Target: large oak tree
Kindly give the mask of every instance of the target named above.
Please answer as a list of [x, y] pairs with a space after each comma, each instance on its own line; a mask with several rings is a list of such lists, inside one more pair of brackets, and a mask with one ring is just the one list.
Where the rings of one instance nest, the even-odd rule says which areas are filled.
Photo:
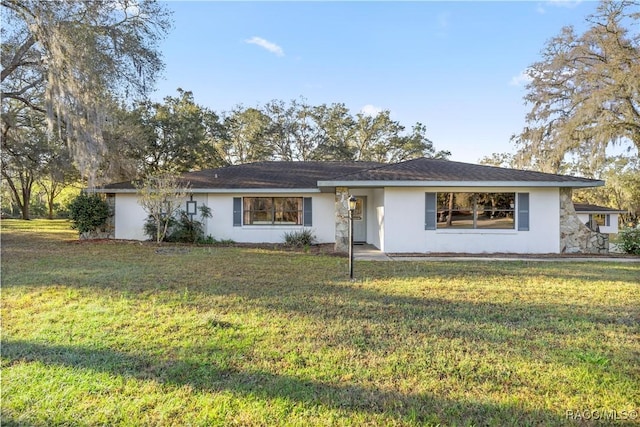
[[152, 86], [156, 77], [163, 66], [157, 46], [170, 27], [169, 13], [164, 5], [152, 0], [78, 0], [52, 1], [30, 0], [1, 0], [2, 22], [2, 69], [0, 79], [2, 86], [2, 102], [9, 98], [45, 116], [48, 120], [51, 130], [56, 130], [66, 141], [78, 169], [88, 178], [90, 187], [94, 184], [95, 174], [107, 149], [102, 131], [109, 120], [108, 107], [114, 97], [124, 99], [136, 95], [144, 95]]
[[564, 27], [560, 34], [549, 41], [542, 52], [542, 59], [531, 66], [527, 72], [531, 80], [527, 86], [526, 103], [532, 107], [526, 118], [527, 124], [521, 133], [512, 137], [518, 148], [517, 160], [519, 164], [548, 172], [561, 172], [563, 163], [567, 156], [585, 156], [595, 165], [604, 160], [607, 148], [616, 145], [627, 149], [631, 152], [640, 149], [640, 33], [638, 29], [640, 10], [638, 1], [602, 1], [595, 13], [587, 18], [589, 28], [582, 34], [578, 34], [573, 27]]

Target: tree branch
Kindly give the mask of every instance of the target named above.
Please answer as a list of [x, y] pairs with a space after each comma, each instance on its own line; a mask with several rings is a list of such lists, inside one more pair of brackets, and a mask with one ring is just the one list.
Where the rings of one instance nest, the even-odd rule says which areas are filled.
[[0, 82], [2, 82], [21, 65], [25, 62], [21, 60], [31, 47], [36, 43], [36, 39], [32, 34], [25, 41], [16, 51], [8, 66], [3, 69], [0, 74]]
[[7, 92], [9, 93], [2, 92], [0, 96], [0, 99], [4, 100], [6, 98], [14, 99], [20, 102], [21, 102], [30, 108], [36, 111], [47, 114], [46, 110], [36, 105], [27, 99], [21, 96], [17, 95], [16, 95], [12, 92]]
[[28, 90], [35, 87], [39, 84], [44, 82], [44, 76], [41, 76], [40, 78], [17, 91], [11, 92], [2, 92], [2, 98], [13, 98], [21, 96]]

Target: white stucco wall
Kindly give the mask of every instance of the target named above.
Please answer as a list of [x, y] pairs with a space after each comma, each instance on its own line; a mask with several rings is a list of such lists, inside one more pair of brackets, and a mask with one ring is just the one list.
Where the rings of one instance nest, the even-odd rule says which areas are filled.
[[379, 248], [384, 247], [384, 234], [385, 230], [384, 217], [384, 189], [376, 189], [372, 192], [373, 194], [371, 206], [372, 213], [371, 217], [371, 226], [373, 230], [371, 234], [370, 241], [368, 242]]
[[[387, 187], [383, 189], [352, 189], [353, 194], [367, 197], [367, 241], [385, 252], [396, 253], [464, 252], [469, 253], [558, 253], [560, 245], [559, 228], [559, 188], [457, 188], [432, 188], [428, 187], [408, 188]], [[525, 192], [530, 194], [530, 230], [524, 231], [510, 230], [424, 230], [425, 192]], [[271, 243], [281, 243], [285, 232], [304, 229], [302, 226], [233, 226], [233, 197], [280, 197], [283, 193], [221, 193], [217, 194], [195, 194], [194, 198], [200, 207], [204, 202], [212, 211], [212, 217], [205, 221], [205, 234], [220, 240], [229, 239], [238, 242]], [[148, 240], [143, 231], [143, 224], [147, 215], [138, 204], [136, 194], [116, 194], [115, 238], [121, 239]], [[319, 243], [335, 243], [335, 195], [331, 193], [287, 193], [287, 195], [298, 197], [313, 197], [313, 229]]]
[[350, 194], [360, 197], [366, 197], [366, 243], [371, 244], [377, 247], [381, 247], [381, 238], [383, 237], [384, 223], [384, 189], [359, 189], [355, 188], [350, 191]]
[[[198, 207], [205, 203], [212, 211], [212, 217], [204, 220], [205, 230], [205, 235], [210, 235], [219, 240], [230, 239], [239, 242], [268, 243], [282, 243], [284, 233], [295, 230], [302, 230], [303, 226], [251, 226], [233, 227], [233, 198], [246, 196], [267, 197], [273, 196], [278, 197], [284, 194], [227, 194], [195, 194], [193, 198], [198, 202]], [[115, 213], [115, 239], [148, 240], [143, 231], [143, 227], [147, 214], [138, 203], [137, 194], [116, 194]], [[313, 224], [311, 228], [315, 233], [318, 243], [333, 243], [335, 238], [334, 212], [334, 193], [288, 193], [293, 197], [313, 197], [312, 208]]]
[[[610, 225], [608, 226], [604, 225], [599, 227], [599, 232], [601, 233], [618, 234], [618, 224], [619, 218], [618, 220], [619, 213], [612, 213], [607, 215], [611, 216], [610, 217]], [[586, 224], [589, 220], [589, 213], [576, 213], [581, 222]]]
[[115, 238], [118, 239], [145, 240], [149, 239], [145, 235], [143, 229], [144, 222], [147, 217], [147, 214], [138, 203], [138, 198], [136, 194], [116, 194], [115, 199]]
[[[560, 244], [559, 239], [559, 192], [557, 188], [497, 188], [493, 187], [481, 188], [393, 188], [387, 187], [384, 192], [384, 237], [380, 250], [391, 253], [425, 253], [436, 252], [481, 253], [558, 253]], [[452, 229], [424, 230], [425, 192], [485, 192], [518, 192], [529, 193], [530, 211], [529, 215], [530, 223], [529, 231], [517, 231], [517, 226], [512, 230], [456, 230]]]
[[335, 239], [334, 211], [335, 197], [334, 193], [289, 193], [285, 194], [279, 193], [265, 193], [253, 194], [247, 193], [245, 194], [208, 194], [207, 199], [207, 204], [212, 210], [212, 217], [208, 222], [205, 233], [219, 240], [228, 239], [241, 243], [282, 243], [284, 239], [284, 233], [304, 229], [304, 226], [274, 226], [262, 225], [248, 226], [244, 225], [237, 227], [233, 227], [233, 197], [280, 197], [284, 196], [297, 197], [312, 197], [312, 227], [305, 227], [312, 229], [316, 237], [317, 243], [333, 243]]
[[576, 213], [576, 214], [582, 223], [586, 224], [589, 220], [589, 214], [587, 213]]
[[[144, 234], [144, 223], [148, 215], [138, 203], [138, 197], [135, 193], [115, 194], [115, 239], [140, 240], [149, 240], [149, 237]], [[207, 195], [203, 194], [194, 194], [193, 198], [197, 203], [197, 209], [207, 202]], [[203, 222], [206, 230], [208, 223], [212, 219], [202, 219], [199, 212], [193, 218]], [[182, 209], [186, 211], [186, 201], [191, 198], [185, 198], [182, 203]]]

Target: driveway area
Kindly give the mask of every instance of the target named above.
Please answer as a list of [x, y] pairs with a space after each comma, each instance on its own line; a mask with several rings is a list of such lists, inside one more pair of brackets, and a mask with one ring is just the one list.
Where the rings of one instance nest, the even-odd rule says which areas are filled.
[[640, 257], [624, 255], [613, 254], [609, 256], [601, 255], [593, 255], [595, 256], [570, 254], [566, 255], [554, 254], [532, 255], [498, 254], [470, 254], [466, 255], [446, 254], [436, 254], [430, 255], [414, 254], [410, 255], [402, 254], [387, 254], [382, 252], [372, 245], [354, 245], [354, 259], [368, 261], [534, 261], [557, 262], [611, 262], [640, 263]]

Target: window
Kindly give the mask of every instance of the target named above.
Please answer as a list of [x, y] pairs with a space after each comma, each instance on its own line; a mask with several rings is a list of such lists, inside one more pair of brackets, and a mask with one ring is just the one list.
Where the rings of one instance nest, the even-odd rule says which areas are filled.
[[244, 225], [302, 225], [303, 211], [303, 197], [244, 197], [243, 204], [244, 217], [243, 221]]
[[610, 226], [610, 215], [608, 214], [590, 214], [589, 216], [589, 220], [590, 222], [594, 222], [599, 226]]
[[437, 193], [437, 229], [514, 229], [515, 222], [514, 218], [515, 208], [515, 193]]
[[355, 211], [354, 209], [353, 214], [353, 219], [356, 220], [362, 220], [363, 218], [363, 204], [364, 198], [360, 197], [356, 199]]

